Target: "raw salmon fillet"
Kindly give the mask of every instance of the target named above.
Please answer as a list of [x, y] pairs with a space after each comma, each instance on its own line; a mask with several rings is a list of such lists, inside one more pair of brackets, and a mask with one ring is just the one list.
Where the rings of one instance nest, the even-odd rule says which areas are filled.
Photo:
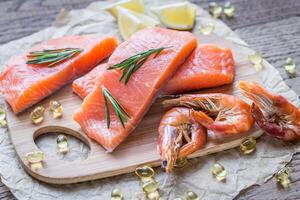
[[95, 67], [90, 72], [83, 76], [77, 79], [72, 83], [72, 87], [73, 91], [83, 99], [90, 93], [91, 93], [93, 89], [97, 83], [98, 77], [102, 76], [103, 74], [107, 69], [108, 65], [105, 63], [106, 64], [101, 64]]
[[50, 40], [31, 49], [30, 51], [34, 51], [48, 49], [71, 48], [81, 48], [83, 51], [66, 60], [51, 67], [38, 65], [26, 64], [28, 51], [22, 55], [13, 58], [6, 63], [4, 71], [0, 75], [0, 92], [2, 93], [14, 112], [18, 113], [38, 102], [74, 79], [86, 73], [101, 61], [111, 55], [111, 54], [115, 49], [117, 45], [117, 40], [113, 37], [108, 36], [86, 35], [84, 36], [68, 36]]
[[[171, 94], [206, 88], [214, 87], [226, 84], [232, 83], [234, 76], [234, 60], [230, 49], [223, 49], [215, 45], [209, 44], [199, 45], [180, 68], [176, 72], [173, 77], [169, 80], [162, 92], [164, 94]], [[97, 82], [97, 77], [101, 76], [107, 67], [107, 65], [99, 65], [90, 72], [84, 76], [78, 79], [73, 82], [73, 91], [81, 97], [82, 99], [90, 93]]]
[[[100, 76], [97, 84], [92, 91], [84, 100], [81, 106], [74, 116], [74, 120], [78, 122], [81, 127], [88, 136], [102, 145], [107, 151], [111, 152], [131, 133], [141, 120], [147, 111], [157, 95], [159, 90], [164, 86], [167, 81], [195, 48], [197, 43], [195, 38], [190, 32], [183, 32], [159, 28], [152, 28], [148, 29], [144, 29], [136, 33], [128, 40], [119, 45], [108, 61], [108, 65], [116, 64], [136, 54], [153, 48], [168, 47], [161, 52], [157, 57], [152, 56], [136, 71], [132, 75], [129, 81], [126, 85], [119, 81], [121, 72], [117, 70], [107, 70]], [[123, 128], [122, 124], [109, 103], [111, 121], [109, 130], [107, 124], [105, 113], [105, 108], [102, 91], [103, 86], [107, 89], [124, 108], [129, 113], [130, 117]]]
[[184, 92], [192, 90], [198, 90], [200, 89], [214, 87], [226, 84], [232, 83], [234, 78], [234, 61], [230, 48], [223, 49], [215, 45], [209, 44], [198, 45], [198, 46], [192, 54], [178, 70], [163, 90], [163, 94], [172, 94]]

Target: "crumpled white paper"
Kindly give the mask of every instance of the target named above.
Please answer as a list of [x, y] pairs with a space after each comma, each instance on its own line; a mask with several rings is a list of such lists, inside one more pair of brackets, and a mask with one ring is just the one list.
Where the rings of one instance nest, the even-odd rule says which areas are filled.
[[[215, 154], [191, 160], [186, 168], [169, 175], [158, 169], [156, 177], [160, 184], [162, 199], [172, 199], [178, 196], [182, 196], [185, 191], [190, 190], [196, 192], [201, 199], [206, 200], [225, 200], [234, 198], [240, 191], [254, 184], [261, 184], [273, 175], [273, 173], [284, 166], [287, 162], [291, 160], [293, 153], [300, 150], [299, 146], [284, 142], [265, 136], [259, 139], [256, 152], [248, 156], [243, 155], [236, 149], [229, 150]], [[101, 199], [109, 199], [111, 190], [115, 187], [121, 188], [123, 192], [125, 199], [143, 199], [145, 198], [140, 185], [139, 180], [133, 173], [105, 179], [94, 181], [68, 185], [52, 185], [43, 183], [35, 180], [26, 174], [17, 158], [8, 135], [8, 131], [4, 127], [0, 131], [0, 173], [2, 182], [9, 187], [12, 193], [19, 199], [29, 199], [33, 200], [50, 199], [72, 200], [81, 199], [97, 200]], [[63, 10], [58, 16], [53, 26], [27, 37], [14, 41], [8, 43], [0, 47], [0, 66], [13, 55], [18, 54], [36, 44], [48, 39], [73, 34], [83, 34], [100, 33], [114, 35], [120, 38], [115, 20], [109, 13], [102, 11], [102, 9], [107, 2], [99, 2], [91, 4], [87, 9], [69, 11]], [[286, 85], [275, 68], [265, 61], [265, 68], [258, 74], [265, 86], [283, 95], [298, 106], [300, 105], [297, 95], [291, 90]], [[212, 23], [216, 25], [214, 34], [224, 37], [240, 45], [244, 52], [251, 54], [255, 51], [248, 48], [246, 43], [242, 40], [228, 27], [222, 21], [211, 18], [209, 14], [198, 6], [197, 8], [197, 26]], [[226, 182], [217, 182], [211, 174], [210, 168], [214, 162], [219, 162], [226, 168], [228, 175]], [[38, 145], [50, 156], [55, 156], [55, 136], [42, 138], [38, 141]], [[61, 159], [74, 159], [79, 156], [82, 159], [87, 150], [82, 144], [72, 140], [71, 145], [71, 152], [78, 152]], [[149, 1], [145, 1], [147, 5], [158, 5], [160, 1]]]

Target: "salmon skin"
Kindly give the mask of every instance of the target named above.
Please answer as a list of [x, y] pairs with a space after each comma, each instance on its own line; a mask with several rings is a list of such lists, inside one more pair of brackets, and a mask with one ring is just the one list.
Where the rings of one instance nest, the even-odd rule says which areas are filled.
[[[194, 52], [188, 58], [183, 65], [181, 65], [172, 78], [168, 82], [164, 88], [161, 94], [175, 94], [188, 91], [214, 87], [232, 83], [234, 78], [234, 60], [230, 49], [224, 49], [212, 44], [205, 44], [203, 45], [198, 45]], [[103, 73], [108, 66], [103, 64], [96, 67], [90, 72], [81, 78], [77, 79], [73, 82], [73, 91], [81, 97], [82, 99], [90, 93], [97, 82], [97, 77], [102, 76]]]
[[[100, 76], [98, 81], [91, 93], [87, 95], [81, 106], [74, 114], [74, 120], [78, 122], [81, 127], [88, 136], [98, 142], [109, 152], [113, 151], [135, 128], [141, 120], [158, 94], [158, 92], [165, 84], [177, 69], [191, 53], [195, 48], [197, 43], [195, 38], [190, 32], [183, 32], [165, 29], [156, 27], [142, 30], [133, 34], [131, 38], [119, 45], [108, 61], [108, 66], [116, 64], [134, 55], [154, 48], [167, 47], [156, 57], [152, 56], [136, 71], [132, 74], [129, 81], [126, 85], [119, 81], [122, 72], [115, 70], [107, 70]], [[103, 85], [124, 108], [128, 112], [130, 117], [123, 127], [118, 117], [109, 103], [110, 117], [110, 129], [107, 125], [104, 100], [102, 91]]]
[[4, 71], [0, 75], [0, 91], [4, 96], [6, 100], [10, 105], [14, 113], [18, 113], [38, 102], [74, 79], [86, 73], [92, 68], [104, 59], [111, 55], [111, 54], [115, 49], [117, 45], [117, 40], [113, 37], [108, 36], [86, 35], [84, 36], [67, 36], [50, 40], [31, 49], [29, 52], [33, 51], [50, 49], [71, 48], [81, 48], [83, 51], [66, 60], [59, 63], [51, 67], [43, 65], [26, 64], [28, 52], [22, 55], [13, 58], [6, 63]]

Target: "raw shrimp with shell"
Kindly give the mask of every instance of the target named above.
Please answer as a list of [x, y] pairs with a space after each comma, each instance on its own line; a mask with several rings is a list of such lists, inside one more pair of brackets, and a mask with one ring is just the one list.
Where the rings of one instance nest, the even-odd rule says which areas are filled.
[[206, 129], [198, 123], [197, 123], [192, 114], [192, 110], [188, 108], [181, 107], [173, 108], [166, 113], [161, 120], [159, 127], [158, 150], [161, 157], [162, 163], [162, 167], [166, 168], [166, 172], [171, 172], [176, 160], [184, 158], [196, 151], [200, 149], [206, 144], [206, 140], [207, 136]]
[[260, 128], [262, 129], [268, 134], [274, 137], [287, 141], [291, 141], [296, 139], [300, 139], [300, 110], [285, 98], [283, 96], [270, 92], [255, 82], [251, 83], [244, 81], [240, 81], [239, 84], [240, 89], [242, 90], [244, 95], [253, 101], [252, 108], [251, 107], [253, 117]]
[[252, 127], [254, 122], [253, 118], [251, 114], [251, 107], [245, 102], [241, 99], [237, 97], [230, 95], [218, 93], [213, 93], [209, 94], [198, 94], [182, 95], [177, 98], [173, 99], [166, 100], [162, 103], [167, 106], [183, 106], [191, 109], [192, 111], [193, 119], [205, 127], [209, 130], [209, 138], [216, 140], [222, 140], [228, 138], [232, 138], [238, 136], [242, 133], [246, 132]]

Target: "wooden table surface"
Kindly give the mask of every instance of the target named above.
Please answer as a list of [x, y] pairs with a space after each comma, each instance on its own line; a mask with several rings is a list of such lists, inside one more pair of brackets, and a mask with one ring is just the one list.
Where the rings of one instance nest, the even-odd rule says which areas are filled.
[[[236, 17], [230, 20], [225, 18], [221, 19], [240, 35], [255, 50], [262, 53], [267, 60], [279, 70], [286, 83], [299, 95], [300, 93], [300, 75], [295, 78], [289, 78], [282, 66], [287, 57], [294, 57], [298, 64], [298, 74], [300, 74], [300, 0], [230, 0], [236, 7]], [[49, 26], [61, 8], [72, 9], [76, 9], [83, 8], [95, 0], [0, 0], [0, 44], [29, 35]], [[292, 168], [292, 177], [291, 175], [292, 184], [290, 188], [286, 189], [282, 189], [276, 185], [274, 178], [261, 186], [254, 186], [242, 192], [234, 199], [239, 200], [293, 200], [300, 199], [300, 153], [293, 156], [293, 161], [289, 164]], [[14, 199], [8, 188], [0, 182], [0, 200]], [[207, 8], [210, 1], [206, 0], [194, 0], [192, 1], [205, 8]], [[215, 1], [224, 4], [225, 0], [217, 0]]]

